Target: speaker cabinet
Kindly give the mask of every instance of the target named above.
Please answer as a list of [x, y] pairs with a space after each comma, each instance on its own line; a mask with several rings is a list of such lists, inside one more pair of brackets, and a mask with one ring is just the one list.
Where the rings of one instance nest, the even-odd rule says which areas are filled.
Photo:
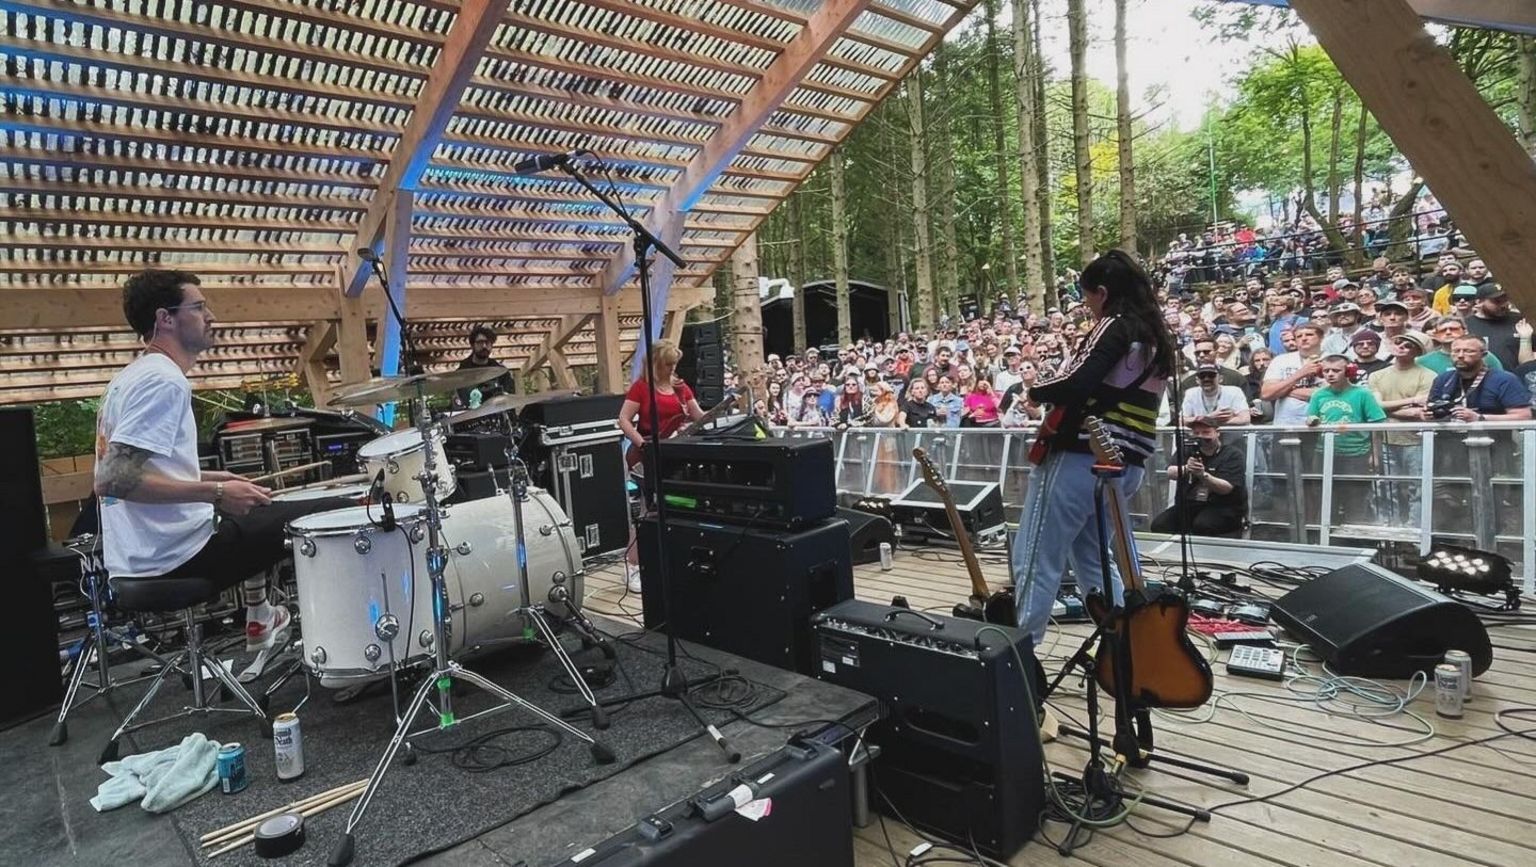
[[638, 523], [645, 628], [665, 627], [671, 635], [781, 668], [813, 675], [817, 651], [809, 620], [815, 612], [853, 596], [848, 523], [833, 518], [794, 532], [761, 527], [720, 525], [669, 514], [664, 540], [674, 611], [667, 611], [657, 554], [658, 524], [653, 514]]
[[838, 507], [837, 516], [849, 523], [852, 561], [854, 565], [860, 565], [874, 563], [880, 560], [879, 546], [883, 542], [891, 545], [893, 552], [896, 546], [896, 538], [893, 524], [888, 518], [852, 508]]
[[1373, 564], [1352, 564], [1297, 587], [1274, 603], [1272, 619], [1320, 655], [1338, 674], [1391, 679], [1407, 678], [1419, 670], [1431, 675], [1447, 650], [1456, 649], [1470, 653], [1475, 674], [1480, 674], [1492, 665], [1492, 650], [1487, 630], [1470, 609], [1426, 587]]
[[40, 574], [37, 560], [48, 542], [33, 416], [31, 408], [0, 408], [0, 450], [8, 456], [8, 469], [0, 478], [0, 555], [10, 567], [4, 571], [5, 598], [9, 614], [5, 628], [0, 630], [0, 655], [17, 675], [4, 691], [4, 701], [0, 705], [0, 725], [22, 719], [60, 702], [63, 693], [58, 654], [57, 617], [53, 608], [51, 586]]

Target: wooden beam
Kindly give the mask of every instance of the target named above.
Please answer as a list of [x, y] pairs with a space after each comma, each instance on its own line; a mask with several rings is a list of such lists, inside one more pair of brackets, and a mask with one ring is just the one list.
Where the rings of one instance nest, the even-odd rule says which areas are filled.
[[[869, 4], [869, 0], [827, 0], [806, 21], [802, 28], [767, 69], [759, 81], [689, 164], [678, 181], [658, 203], [649, 227], [656, 235], [678, 213], [687, 213], [715, 182], [766, 121], [774, 114], [820, 59]], [[635, 270], [633, 247], [624, 247], [601, 276], [599, 285], [606, 293], [615, 292], [629, 281]]]
[[[382, 290], [370, 289], [362, 297], [350, 298], [331, 288], [332, 297], [339, 298], [340, 316], [337, 327], [337, 348], [341, 383], [350, 384], [363, 381], [371, 377], [370, 354], [367, 334], [369, 305], [378, 306]], [[340, 286], [340, 271], [338, 267], [337, 286]]]
[[1293, 6], [1383, 128], [1435, 194], [1521, 309], [1536, 310], [1536, 220], [1536, 166], [1448, 52], [1431, 38], [1408, 0], [1291, 0]]
[[304, 345], [295, 361], [295, 373], [302, 377], [317, 406], [324, 406], [329, 403], [330, 389], [324, 362], [327, 355], [337, 341], [337, 322], [333, 320], [322, 320], [314, 323], [310, 328]]
[[[412, 110], [411, 119], [393, 152], [388, 169], [367, 213], [359, 223], [357, 234], [341, 246], [345, 253], [363, 246], [377, 250], [382, 241], [386, 220], [393, 208], [393, 199], [399, 190], [414, 190], [461, 99], [462, 95], [506, 9], [505, 0], [465, 0], [459, 6], [454, 23]], [[361, 293], [367, 272], [356, 258], [347, 257], [343, 273], [343, 292], [354, 297]]]
[[[8, 287], [0, 290], [0, 330], [33, 329], [57, 330], [94, 327], [126, 328], [119, 288], [42, 287]], [[224, 324], [245, 321], [313, 321], [340, 317], [339, 304], [330, 287], [317, 286], [312, 289], [248, 287], [230, 288], [204, 288], [203, 292], [218, 321]]]
[[605, 293], [597, 297], [598, 314], [595, 319], [597, 362], [597, 391], [606, 394], [619, 394], [626, 390], [627, 384], [622, 379], [619, 315], [619, 296]]
[[687, 319], [688, 309], [675, 309], [667, 315], [665, 327], [660, 337], [675, 344], [680, 344], [683, 329]]
[[537, 350], [526, 359], [520, 371], [521, 375], [529, 375], [562, 348], [578, 333], [588, 325], [597, 313], [565, 315], [559, 324], [547, 334]]
[[[1459, 26], [1493, 29], [1536, 35], [1536, 7], [1527, 0], [1408, 0], [1408, 5], [1421, 17], [1441, 23]], [[1252, 5], [1281, 6], [1291, 5], [1282, 0], [1227, 0]]]
[[556, 387], [562, 389], [577, 389], [579, 385], [572, 371], [566, 356], [559, 349], [553, 349], [548, 352], [549, 367], [554, 377]]

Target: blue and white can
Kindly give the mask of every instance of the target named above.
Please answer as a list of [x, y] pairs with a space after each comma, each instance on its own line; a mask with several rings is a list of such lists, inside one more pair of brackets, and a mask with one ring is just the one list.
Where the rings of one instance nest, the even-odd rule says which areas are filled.
[[216, 765], [221, 791], [225, 794], [233, 794], [244, 790], [248, 784], [245, 762], [245, 748], [240, 743], [230, 743], [222, 746], [217, 754]]

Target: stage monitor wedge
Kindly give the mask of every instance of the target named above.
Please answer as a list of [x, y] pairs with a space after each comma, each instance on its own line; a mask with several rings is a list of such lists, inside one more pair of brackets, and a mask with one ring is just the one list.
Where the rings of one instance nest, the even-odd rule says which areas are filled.
[[1486, 671], [1492, 663], [1492, 649], [1487, 630], [1472, 610], [1418, 583], [1370, 563], [1347, 566], [1300, 585], [1275, 602], [1271, 618], [1322, 657], [1335, 674], [1376, 678], [1405, 679], [1420, 670], [1431, 676], [1447, 650], [1463, 650], [1472, 656], [1474, 675]]

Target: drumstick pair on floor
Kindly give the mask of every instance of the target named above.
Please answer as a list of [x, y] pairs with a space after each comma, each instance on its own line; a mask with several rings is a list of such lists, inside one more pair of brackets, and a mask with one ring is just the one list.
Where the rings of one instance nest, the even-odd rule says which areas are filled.
[[264, 820], [287, 813], [297, 813], [308, 818], [358, 797], [365, 790], [368, 780], [365, 778], [288, 804], [206, 834], [199, 840], [202, 849], [214, 849], [206, 855], [211, 858], [235, 850], [253, 842], [256, 829]]

